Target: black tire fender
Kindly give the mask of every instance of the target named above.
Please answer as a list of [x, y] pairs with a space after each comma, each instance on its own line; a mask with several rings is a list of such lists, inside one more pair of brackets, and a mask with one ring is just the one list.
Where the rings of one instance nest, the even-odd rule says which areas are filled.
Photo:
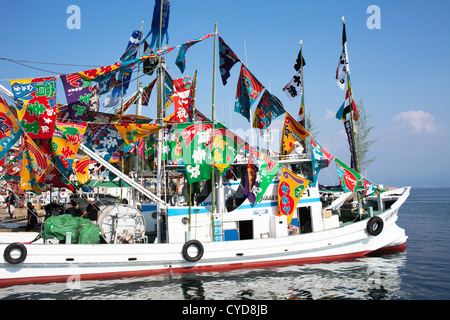
[[[27, 250], [24, 244], [16, 242], [17, 243], [12, 243], [8, 245], [4, 251], [4, 255], [3, 253], [4, 258], [8, 263], [13, 264], [18, 264], [22, 262], [26, 259], [27, 254]], [[19, 250], [21, 255], [17, 258], [13, 258], [10, 253], [14, 250]]]
[[378, 235], [382, 232], [384, 224], [383, 220], [380, 217], [376, 216], [371, 218], [370, 218], [367, 224], [366, 229], [369, 235], [377, 236]]
[[[204, 248], [202, 244], [197, 240], [190, 240], [184, 244], [182, 250], [182, 254], [184, 259], [190, 262], [195, 262], [201, 259], [204, 253]], [[189, 255], [188, 250], [190, 246], [195, 246], [197, 249], [197, 255], [193, 257]]]

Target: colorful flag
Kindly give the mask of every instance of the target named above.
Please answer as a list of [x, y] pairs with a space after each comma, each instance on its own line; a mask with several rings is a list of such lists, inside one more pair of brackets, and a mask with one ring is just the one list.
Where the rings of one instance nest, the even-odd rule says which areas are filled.
[[287, 112], [286, 113], [285, 120], [283, 125], [281, 142], [280, 153], [282, 156], [287, 155], [291, 153], [295, 146], [295, 142], [300, 142], [310, 135], [308, 131], [300, 124]]
[[67, 75], [61, 75], [61, 79], [65, 91], [68, 107], [69, 115], [70, 119], [75, 120], [80, 120], [84, 118], [88, 111], [92, 109], [97, 109], [94, 107], [98, 106], [98, 91], [94, 90], [95, 87], [92, 86], [92, 80], [87, 80], [82, 78], [78, 73]]
[[174, 89], [173, 86], [173, 81], [171, 77], [167, 71], [165, 69], [164, 71], [164, 75], [163, 94], [164, 109], [166, 110], [170, 105], [173, 101], [170, 98], [172, 97]]
[[18, 112], [18, 118], [25, 133], [32, 139], [43, 139], [52, 138], [56, 116], [55, 108], [56, 102], [56, 77], [50, 77], [48, 78], [22, 79], [10, 81]]
[[305, 108], [304, 99], [304, 95], [302, 95], [300, 108], [299, 111], [298, 118], [298, 122], [303, 125], [304, 124], [306, 119], [305, 116]]
[[127, 144], [131, 144], [137, 141], [142, 138], [150, 135], [156, 132], [162, 128], [160, 124], [139, 124], [128, 123], [124, 124], [114, 124], [117, 130]]
[[340, 159], [335, 158], [335, 162], [337, 167], [337, 170], [341, 184], [341, 185], [345, 192], [353, 192], [357, 191], [358, 185], [359, 179], [360, 181], [361, 176], [360, 174], [349, 167], [339, 160]]
[[364, 197], [380, 194], [379, 193], [385, 192], [385, 190], [378, 186], [373, 183], [366, 178], [364, 177], [362, 177], [362, 182], [364, 189]]
[[346, 32], [345, 27], [345, 23], [343, 23], [342, 44], [343, 48], [340, 56], [338, 66], [336, 72], [336, 77], [338, 86], [339, 86], [343, 91], [345, 87], [345, 79], [346, 75], [350, 72], [348, 57], [347, 46]]
[[273, 95], [266, 89], [263, 94], [255, 110], [252, 128], [266, 129], [270, 126], [272, 119], [276, 118], [285, 112], [283, 105], [277, 97]]
[[[144, 42], [152, 33], [152, 37], [150, 45], [152, 49], [156, 46], [159, 46], [159, 43], [163, 43], [164, 36], [166, 36], [166, 45], [168, 42], [169, 37], [168, 32], [168, 27], [169, 23], [170, 11], [171, 0], [155, 0], [154, 10], [153, 13], [153, 17], [150, 31], [144, 39]], [[160, 29], [161, 27], [161, 39], [159, 39]], [[161, 1], [163, 6], [161, 11]]]
[[105, 160], [111, 163], [119, 162], [120, 156], [119, 151], [125, 142], [124, 140], [114, 125], [108, 123], [106, 124], [91, 124], [89, 127], [92, 129], [91, 134], [88, 135], [85, 142], [86, 146], [91, 149]]
[[35, 143], [34, 141], [25, 135], [24, 144], [25, 148], [24, 151], [24, 158], [28, 159], [30, 164], [30, 168], [24, 168], [23, 172], [24, 171], [28, 171], [34, 175], [36, 179], [36, 182], [41, 182], [41, 179], [44, 175], [50, 164], [50, 161], [47, 157]]
[[250, 147], [249, 153], [250, 151], [247, 169], [247, 173], [244, 186], [244, 193], [248, 198], [248, 199], [253, 205], [259, 202], [270, 184], [274, 178], [278, 170], [281, 165], [266, 155], [259, 151], [254, 147]]
[[227, 80], [230, 76], [230, 71], [233, 66], [238, 62], [240, 62], [240, 60], [236, 55], [220, 36], [219, 37], [219, 51], [220, 63], [219, 67], [221, 74], [223, 85], [227, 85]]
[[212, 172], [211, 159], [211, 151], [210, 144], [211, 146], [212, 123], [202, 123], [198, 124], [194, 123], [181, 123], [176, 125], [180, 133], [183, 158], [189, 184], [199, 181], [210, 180]]
[[237, 88], [235, 103], [235, 111], [241, 114], [248, 119], [250, 123], [250, 109], [252, 104], [258, 97], [260, 93], [264, 88], [262, 85], [242, 63]]
[[79, 159], [74, 161], [73, 165], [74, 167], [74, 171], [76, 174], [77, 180], [82, 184], [84, 184], [89, 181], [90, 177], [89, 171], [90, 157], [83, 157], [85, 158]]
[[287, 215], [287, 223], [290, 224], [297, 206], [299, 200], [302, 196], [308, 185], [309, 185], [310, 181], [300, 176], [295, 174], [289, 170], [283, 167], [278, 187], [278, 211], [277, 216]]
[[186, 64], [185, 57], [186, 53], [189, 48], [195, 44], [201, 41], [214, 35], [215, 34], [209, 34], [205, 36], [185, 43], [180, 47], [179, 52], [177, 56], [175, 64], [178, 66], [182, 74], [185, 70], [185, 62]]
[[107, 79], [109, 79], [117, 73], [122, 64], [122, 62], [117, 62], [115, 64], [92, 69], [84, 71], [78, 73], [81, 77], [87, 80], [94, 80], [97, 82], [102, 82], [106, 80]]
[[315, 139], [311, 137], [311, 144], [312, 148], [311, 153], [312, 177], [311, 185], [316, 185], [318, 177], [319, 171], [324, 168], [328, 167], [334, 156], [324, 149]]
[[150, 99], [151, 93], [156, 82], [157, 78], [156, 78], [150, 82], [147, 86], [143, 88], [142, 101], [142, 105], [147, 106], [148, 106]]
[[173, 80], [173, 94], [171, 99], [174, 103], [175, 111], [175, 117], [170, 121], [181, 122], [187, 122], [189, 113], [193, 114], [192, 113], [192, 105], [191, 88], [192, 84], [188, 76], [182, 78]]
[[336, 118], [340, 120], [346, 120], [346, 118], [347, 114], [351, 112], [353, 109], [353, 120], [357, 121], [359, 118], [359, 113], [356, 107], [356, 105], [353, 99], [351, 84], [349, 80], [347, 84], [347, 89], [344, 103], [342, 104], [340, 108], [336, 114]]
[[241, 138], [229, 130], [222, 124], [218, 123], [215, 127], [214, 131], [214, 135], [212, 145], [212, 152], [214, 169], [218, 171], [221, 176], [225, 175], [230, 167], [233, 163], [237, 155], [246, 142]]
[[72, 171], [72, 165], [78, 151], [79, 147], [83, 140], [83, 137], [87, 127], [86, 123], [79, 124], [58, 122], [57, 120], [52, 140], [52, 147], [53, 153], [57, 161], [56, 162], [58, 167], [61, 171], [65, 170]]
[[11, 148], [19, 139], [24, 132], [17, 121], [14, 115], [5, 101], [0, 97], [0, 159], [3, 159], [5, 155]]

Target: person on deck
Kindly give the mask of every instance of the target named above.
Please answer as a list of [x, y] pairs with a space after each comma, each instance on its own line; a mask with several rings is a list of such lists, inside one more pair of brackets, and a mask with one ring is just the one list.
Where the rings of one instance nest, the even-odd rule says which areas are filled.
[[81, 217], [84, 217], [87, 213], [87, 217], [85, 218], [89, 218], [93, 223], [93, 224], [97, 224], [98, 216], [100, 210], [98, 206], [94, 204], [94, 198], [89, 198], [88, 201], [89, 201], [89, 205], [87, 206], [85, 211], [82, 215]]
[[12, 191], [9, 191], [9, 195], [6, 199], [7, 208], [11, 219], [13, 218], [14, 210], [15, 212], [15, 207], [16, 197]]
[[38, 217], [37, 212], [32, 203], [28, 201], [27, 206], [27, 215], [28, 215], [26, 231], [33, 231], [35, 230], [38, 223], [37, 218]]

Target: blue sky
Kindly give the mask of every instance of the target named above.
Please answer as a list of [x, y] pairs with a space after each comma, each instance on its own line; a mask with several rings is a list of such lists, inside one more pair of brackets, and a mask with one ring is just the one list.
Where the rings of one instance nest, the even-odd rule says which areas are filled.
[[[449, 1], [330, 1], [309, 1], [287, 0], [280, 2], [258, 0], [236, 1], [194, 0], [188, 1], [172, 0], [169, 28], [169, 46], [178, 45], [213, 32], [215, 20], [218, 24], [218, 32], [260, 82], [281, 100], [288, 112], [297, 115], [300, 100], [289, 101], [282, 90], [293, 74], [293, 66], [299, 50], [299, 40], [303, 40], [303, 53], [307, 64], [304, 69], [306, 107], [320, 131], [317, 138], [323, 146], [344, 162], [349, 162], [348, 146], [342, 123], [333, 117], [344, 100], [345, 92], [340, 90], [334, 77], [341, 49], [342, 15], [346, 18], [349, 59], [354, 97], [356, 101], [362, 98], [374, 129], [371, 138], [377, 140], [369, 154], [377, 159], [363, 174], [375, 182], [387, 185], [438, 186], [450, 185], [450, 171], [447, 160], [450, 155], [450, 105], [448, 96], [450, 67], [449, 29], [450, 5]], [[115, 63], [123, 52], [133, 30], [140, 28], [144, 18], [144, 35], [150, 30], [154, 1], [24, 1], [2, 3], [1, 36], [2, 43], [0, 57], [25, 60], [99, 66]], [[186, 71], [182, 75], [175, 65], [177, 50], [165, 56], [172, 78], [193, 74], [198, 64], [199, 68], [196, 106], [207, 115], [211, 115], [213, 37], [190, 48], [186, 56]], [[250, 139], [249, 124], [244, 117], [233, 111], [239, 65], [233, 68], [227, 86], [222, 86], [217, 62], [216, 67], [216, 116], [221, 122]], [[54, 73], [43, 72], [0, 60], [0, 84], [9, 88], [8, 79], [27, 78], [74, 72], [89, 69], [85, 67], [28, 64]], [[81, 12], [81, 29], [67, 29], [66, 22], [70, 15], [66, 11], [69, 5], [79, 5]], [[366, 23], [370, 15], [366, 11], [371, 4], [380, 7], [381, 29], [368, 29]], [[320, 177], [326, 183], [338, 183], [334, 167], [322, 172]], [[144, 115], [154, 118], [156, 101], [152, 100], [152, 106], [144, 108]], [[65, 103], [65, 96], [59, 83], [58, 102]], [[145, 85], [154, 78], [145, 76], [140, 79]], [[136, 86], [134, 81], [130, 86], [129, 95]], [[279, 142], [273, 142], [274, 150], [278, 149]]]

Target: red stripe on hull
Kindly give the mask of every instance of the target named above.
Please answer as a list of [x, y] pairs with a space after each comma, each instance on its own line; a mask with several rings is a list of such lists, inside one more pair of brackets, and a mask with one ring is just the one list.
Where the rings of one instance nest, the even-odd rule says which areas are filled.
[[215, 265], [184, 267], [162, 269], [131, 271], [98, 273], [77, 275], [44, 276], [36, 277], [30, 277], [7, 279], [0, 279], [0, 287], [5, 287], [26, 284], [41, 284], [55, 282], [65, 282], [69, 280], [98, 280], [115, 279], [129, 277], [138, 277], [169, 273], [184, 273], [205, 272], [222, 271], [251, 268], [266, 268], [296, 264], [306, 264], [323, 262], [337, 260], [356, 258], [366, 256], [370, 251], [361, 252], [338, 255], [306, 258], [294, 259], [285, 259], [273, 261], [266, 261], [242, 263], [235, 263]]

